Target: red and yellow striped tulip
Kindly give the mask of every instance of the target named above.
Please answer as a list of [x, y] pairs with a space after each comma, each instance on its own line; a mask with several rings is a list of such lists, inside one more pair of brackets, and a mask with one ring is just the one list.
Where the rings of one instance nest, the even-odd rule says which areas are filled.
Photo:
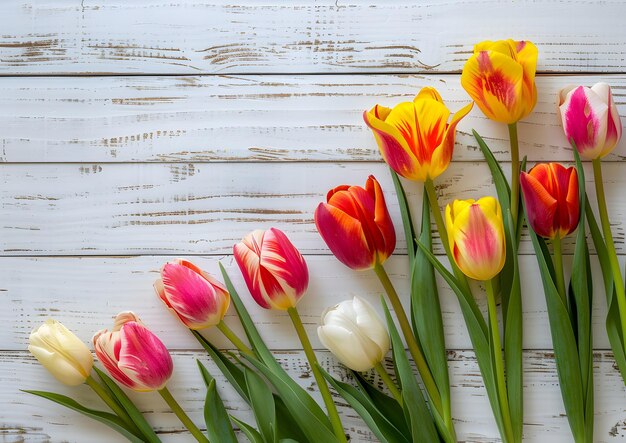
[[559, 106], [564, 131], [567, 138], [573, 141], [581, 157], [592, 160], [604, 157], [613, 150], [621, 138], [622, 128], [620, 117], [613, 99], [610, 86], [605, 83], [598, 83], [590, 88], [583, 86], [569, 86], [560, 91]]
[[256, 230], [244, 237], [241, 242], [234, 246], [234, 255], [251, 295], [260, 306], [266, 309], [286, 310], [294, 307], [307, 290], [309, 278], [307, 265], [303, 257], [283, 232], [275, 228], [271, 228], [266, 231]]
[[96, 333], [93, 339], [94, 348], [97, 356], [112, 377], [132, 390], [143, 392], [163, 389], [173, 372], [173, 362], [167, 349], [157, 336], [144, 326], [134, 313], [128, 311], [117, 314], [112, 332], [105, 329]]
[[330, 190], [327, 195], [327, 202], [319, 204], [315, 212], [315, 221], [318, 231], [334, 255], [347, 266], [356, 270], [372, 269], [377, 263], [381, 264], [394, 252], [396, 240], [394, 227], [387, 208], [382, 190], [378, 181], [372, 176], [368, 177], [365, 187], [342, 185]]
[[492, 197], [484, 197], [476, 201], [472, 199], [466, 200], [456, 200], [446, 208], [446, 229], [449, 239], [450, 250], [459, 269], [467, 276], [476, 280], [487, 281], [496, 276], [503, 268], [506, 256], [506, 245], [502, 214], [498, 201]]
[[537, 94], [535, 79], [538, 51], [535, 45], [527, 41], [514, 41], [509, 39], [498, 41], [485, 41], [475, 45], [473, 54], [465, 64], [461, 78], [461, 83], [463, 87], [487, 117], [495, 121], [508, 124], [513, 124], [525, 117], [532, 111], [536, 104]]
[[450, 113], [436, 89], [426, 86], [418, 94], [412, 102], [404, 102], [397, 105], [392, 109], [377, 105], [369, 111], [365, 111], [363, 115], [365, 122], [374, 134], [382, 156], [389, 166], [400, 175], [408, 179], [423, 182], [429, 179], [434, 179], [446, 170], [451, 160], [455, 141], [455, 132], [457, 124], [471, 109], [473, 104], [469, 104], [454, 114], [449, 124], [448, 120]]
[[224, 285], [189, 261], [177, 259], [164, 265], [161, 271], [161, 278], [156, 281], [154, 285], [156, 292], [167, 308], [175, 314], [184, 325], [191, 329], [196, 330], [207, 328], [219, 324], [225, 315], [230, 303], [230, 296]]
[[552, 239], [556, 237], [560, 239], [571, 233], [577, 228], [580, 213], [579, 202], [578, 175], [574, 167], [567, 168], [557, 163], [542, 163], [535, 166], [527, 173], [521, 172], [520, 180], [528, 221], [532, 229], [540, 236]]

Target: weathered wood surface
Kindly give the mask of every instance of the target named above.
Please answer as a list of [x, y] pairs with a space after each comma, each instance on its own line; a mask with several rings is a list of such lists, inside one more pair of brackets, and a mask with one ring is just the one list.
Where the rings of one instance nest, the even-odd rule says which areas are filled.
[[[18, 389], [48, 389], [75, 396], [82, 402], [97, 402], [86, 388], [68, 388], [61, 386], [31, 357], [24, 352], [5, 352], [0, 355], [0, 381], [3, 387], [0, 393], [3, 406], [3, 425], [0, 435], [3, 442], [24, 442], [77, 441], [79, 435], [91, 442], [108, 443], [122, 441], [118, 436], [102, 425], [94, 423], [60, 407], [52, 405], [45, 400], [21, 394]], [[553, 357], [549, 351], [528, 351], [524, 353], [525, 373], [525, 441], [560, 443], [571, 443], [571, 437], [559, 391]], [[498, 432], [489, 410], [489, 406], [477, 365], [471, 352], [453, 351], [449, 355], [453, 417], [460, 442], [499, 442]], [[623, 406], [626, 389], [613, 365], [612, 355], [608, 352], [596, 352], [594, 365], [596, 417], [594, 443], [616, 443], [626, 438], [626, 412]], [[216, 377], [218, 387], [230, 412], [250, 422], [254, 422], [247, 407], [221, 375], [219, 371], [202, 352], [178, 351], [173, 354], [176, 371], [170, 383], [173, 394], [187, 409], [192, 419], [201, 424], [204, 393], [195, 360], [199, 357]], [[158, 429], [165, 442], [178, 442], [189, 441], [188, 436], [181, 434], [179, 425], [157, 394], [131, 394], [147, 417]], [[361, 420], [339, 397], [335, 399], [352, 442], [377, 442]], [[314, 382], [309, 372], [302, 352], [277, 352], [277, 356], [293, 377], [304, 387], [313, 388]], [[319, 352], [322, 367], [339, 376], [345, 377], [345, 372], [327, 352]]]
[[[99, 329], [111, 326], [113, 316], [123, 310], [133, 310], [158, 334], [170, 349], [200, 349], [199, 345], [157, 298], [152, 287], [161, 266], [173, 257], [161, 256], [132, 257], [0, 258], [0, 295], [4, 301], [0, 316], [0, 350], [25, 350], [30, 331], [49, 317], [59, 318], [79, 336], [89, 339]], [[373, 272], [355, 272], [343, 266], [331, 256], [306, 256], [311, 278], [309, 290], [297, 306], [315, 349], [322, 349], [316, 331], [323, 309], [356, 295], [365, 298], [377, 306], [382, 289]], [[194, 257], [192, 261], [219, 278], [218, 260], [224, 265], [269, 347], [273, 349], [292, 350], [301, 348], [287, 313], [261, 309], [250, 297], [238, 268], [232, 256], [206, 258]], [[540, 280], [533, 277], [539, 274], [534, 256], [520, 257], [524, 296], [524, 349], [544, 350], [552, 347], [545, 302]], [[439, 284], [447, 347], [454, 350], [472, 349], [456, 297], [441, 279]], [[606, 306], [599, 266], [593, 256], [595, 301], [593, 308], [594, 348], [598, 350], [610, 349], [604, 326]], [[405, 305], [409, 306], [407, 257], [397, 256], [387, 261], [386, 267]], [[218, 331], [214, 329], [202, 332], [220, 347], [233, 347]], [[243, 337], [235, 312], [232, 306], [225, 321]], [[486, 298], [479, 285], [475, 285], [475, 297], [486, 315]], [[566, 269], [570, 269], [570, 257], [566, 257]]]
[[[456, 111], [469, 102], [469, 97], [461, 87], [458, 75], [359, 75], [301, 76], [270, 75], [262, 76], [235, 76], [36, 78], [4, 78], [0, 83], [0, 162], [135, 162], [152, 161], [185, 162], [224, 161], [380, 161], [380, 154], [370, 130], [363, 124], [362, 113], [377, 103], [389, 106], [411, 99], [422, 86], [437, 87], [451, 110]], [[613, 87], [618, 108], [626, 116], [626, 75], [582, 76], [547, 76], [538, 78], [539, 101], [533, 113], [520, 123], [519, 133], [521, 154], [527, 155], [530, 161], [571, 161], [572, 154], [561, 128], [556, 103], [557, 91], [569, 84], [592, 84], [599, 81], [609, 82]], [[483, 157], [471, 132], [474, 128], [482, 135], [500, 160], [509, 160], [508, 134], [505, 126], [487, 120], [476, 106], [458, 127], [454, 161], [482, 161]], [[607, 160], [621, 160], [626, 153], [623, 142]]]
[[[50, 255], [225, 254], [230, 254], [235, 243], [252, 230], [273, 226], [286, 231], [299, 249], [308, 254], [330, 254], [317, 231], [313, 219], [314, 210], [330, 189], [340, 184], [357, 184], [363, 186], [368, 175], [374, 173], [387, 193], [387, 201], [398, 232], [397, 253], [405, 252], [398, 205], [387, 166], [383, 163], [348, 162], [344, 163], [233, 163], [69, 164], [10, 164], [2, 166], [4, 184], [0, 190], [0, 225], [5, 233], [0, 239], [0, 254], [29, 256]], [[457, 198], [475, 198], [496, 194], [488, 168], [485, 162], [452, 163], [437, 181], [442, 206]], [[603, 165], [607, 197], [617, 249], [624, 254], [624, 224], [626, 208], [623, 192], [626, 182], [623, 163], [610, 162]], [[413, 208], [421, 208], [421, 185], [408, 182], [407, 189]], [[533, 251], [526, 231], [522, 237], [520, 252], [527, 255]], [[590, 201], [595, 208], [593, 177], [589, 169], [587, 176]], [[573, 251], [573, 237], [564, 242], [565, 251]], [[435, 231], [436, 252], [443, 252]], [[506, 175], [510, 165], [503, 164]]]
[[205, 73], [259, 73], [416, 72], [459, 72], [476, 42], [496, 38], [530, 38], [540, 49], [539, 70], [551, 72], [624, 72], [626, 33], [623, 26], [624, 4], [620, 1], [530, 1], [504, 2], [480, 0], [445, 2], [439, 0], [390, 2], [324, 0], [313, 3], [301, 0], [291, 2], [273, 1], [260, 3], [249, 0], [234, 3], [226, 0], [204, 1], [181, 0], [174, 2], [159, 0], [126, 1], [59, 0], [42, 2], [6, 0], [1, 3], [2, 33], [0, 39], [0, 73], [4, 74]]

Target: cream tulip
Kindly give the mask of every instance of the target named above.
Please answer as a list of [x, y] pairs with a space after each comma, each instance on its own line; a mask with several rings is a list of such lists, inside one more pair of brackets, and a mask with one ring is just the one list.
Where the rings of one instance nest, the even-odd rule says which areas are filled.
[[93, 365], [93, 357], [88, 347], [74, 334], [58, 321], [50, 319], [30, 334], [28, 349], [35, 357], [57, 380], [66, 385], [75, 386], [82, 384], [90, 375]]

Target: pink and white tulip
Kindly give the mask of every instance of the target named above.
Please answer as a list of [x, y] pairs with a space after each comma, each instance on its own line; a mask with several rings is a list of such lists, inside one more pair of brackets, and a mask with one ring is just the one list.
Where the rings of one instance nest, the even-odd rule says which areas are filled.
[[260, 306], [266, 309], [286, 310], [294, 307], [307, 290], [309, 277], [307, 265], [303, 257], [283, 232], [275, 228], [271, 228], [266, 231], [256, 230], [244, 237], [241, 242], [234, 246], [234, 255], [251, 295]]
[[230, 302], [230, 296], [223, 284], [190, 262], [182, 259], [177, 259], [164, 265], [161, 271], [161, 278], [156, 281], [154, 285], [156, 292], [165, 305], [175, 314], [184, 325], [193, 330], [205, 329], [219, 324], [227, 312]]
[[117, 314], [112, 332], [105, 329], [96, 333], [93, 339], [94, 347], [97, 356], [112, 377], [132, 390], [143, 392], [163, 389], [173, 372], [173, 362], [167, 349], [157, 336], [144, 326], [135, 314], [129, 311]]
[[603, 83], [598, 83], [590, 88], [583, 86], [569, 86], [560, 91], [559, 104], [563, 127], [566, 137], [574, 142], [581, 157], [592, 160], [604, 157], [612, 151], [620, 140], [622, 133], [622, 123], [612, 96], [610, 85]]

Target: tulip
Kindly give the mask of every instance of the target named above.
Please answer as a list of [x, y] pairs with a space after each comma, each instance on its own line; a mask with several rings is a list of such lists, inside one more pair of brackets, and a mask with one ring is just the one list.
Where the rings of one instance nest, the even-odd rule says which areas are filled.
[[366, 181], [365, 189], [358, 186], [341, 185], [329, 191], [327, 195], [327, 203], [320, 203], [315, 212], [315, 221], [318, 231], [334, 255], [347, 266], [356, 270], [372, 269], [376, 264], [381, 264], [394, 252], [396, 241], [395, 232], [380, 185], [372, 175]]
[[450, 250], [457, 266], [465, 275], [476, 280], [487, 281], [496, 276], [504, 266], [506, 253], [506, 247], [503, 222], [500, 205], [494, 197], [484, 197], [476, 201], [472, 199], [466, 200], [456, 200], [446, 207], [446, 228], [449, 239]]
[[566, 168], [557, 163], [537, 164], [528, 173], [522, 172], [520, 178], [528, 221], [533, 230], [540, 236], [552, 239], [556, 237], [562, 238], [574, 231], [578, 225], [579, 217], [579, 201], [578, 178], [575, 168]]
[[526, 41], [503, 40], [494, 42], [486, 41], [475, 45], [473, 54], [465, 64], [461, 78], [461, 83], [463, 87], [487, 117], [495, 121], [508, 124], [513, 124], [525, 117], [532, 111], [536, 104], [537, 94], [535, 79], [538, 51], [533, 43]]
[[133, 390], [141, 392], [145, 391], [162, 390], [172, 374], [173, 364], [171, 357], [167, 349], [157, 336], [144, 326], [136, 315], [131, 312], [123, 312], [117, 315], [112, 332], [104, 329], [96, 333], [93, 339], [94, 347], [97, 356], [110, 374], [119, 382]]
[[446, 170], [451, 160], [455, 141], [456, 126], [464, 116], [468, 114], [474, 104], [469, 104], [454, 114], [449, 124], [450, 113], [436, 89], [425, 86], [418, 94], [412, 102], [404, 102], [397, 105], [392, 109], [377, 105], [369, 111], [365, 111], [363, 115], [365, 122], [373, 132], [380, 149], [381, 154], [390, 167], [400, 175], [408, 179], [424, 182], [428, 179], [434, 179]]
[[156, 281], [154, 286], [158, 295], [163, 302], [179, 319], [184, 325], [193, 330], [198, 330], [218, 325], [222, 320], [228, 309], [230, 301], [230, 295], [224, 286], [218, 281], [207, 273], [201, 270], [189, 261], [178, 259], [164, 265], [161, 271], [161, 278]]
[[93, 358], [89, 349], [81, 340], [58, 321], [49, 319], [37, 329], [33, 330], [30, 335], [28, 349], [43, 366], [60, 382], [69, 386], [76, 386], [85, 382], [90, 375], [93, 365]]
[[260, 306], [266, 309], [272, 309], [285, 310], [294, 307], [307, 290], [309, 277], [306, 262], [300, 253], [283, 232], [275, 228], [271, 228], [266, 231], [256, 230], [244, 237], [241, 242], [234, 246], [234, 255], [251, 295]]
[[317, 330], [318, 336], [323, 345], [336, 356], [339, 361], [352, 370], [361, 372], [369, 370], [381, 362], [389, 350], [390, 342], [388, 333], [382, 321], [371, 304], [357, 296], [352, 299], [344, 301], [325, 311], [322, 315], [321, 325]]
[[559, 98], [559, 107], [564, 131], [567, 138], [575, 143], [575, 147], [583, 158], [590, 160], [602, 158], [611, 152], [620, 140], [622, 133], [622, 127], [620, 117], [613, 99], [610, 86], [604, 83], [597, 83], [591, 88], [583, 86], [569, 86], [560, 91]]

